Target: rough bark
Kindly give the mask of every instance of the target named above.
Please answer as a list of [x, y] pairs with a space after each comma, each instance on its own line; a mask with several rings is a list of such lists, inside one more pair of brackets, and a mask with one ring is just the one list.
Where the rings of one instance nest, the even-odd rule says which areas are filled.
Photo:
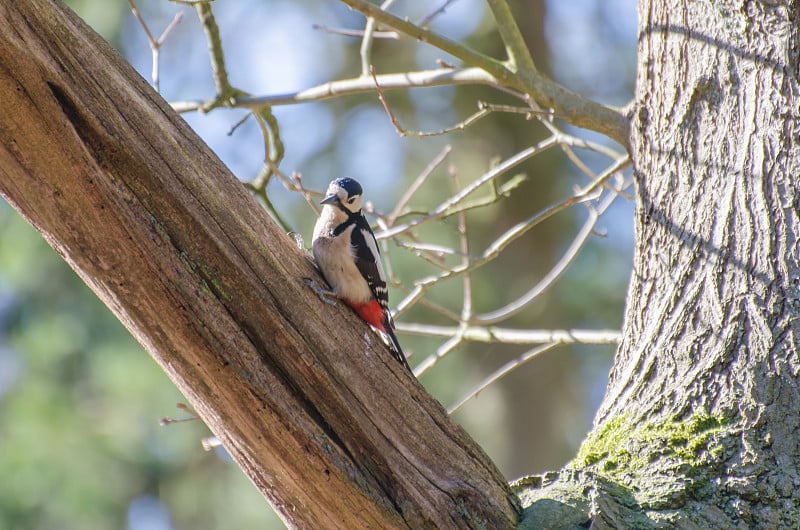
[[[519, 487], [527, 510], [526, 526], [556, 510], [567, 529], [593, 519], [596, 528], [796, 528], [800, 521], [800, 410], [800, 196], [797, 179], [800, 174], [798, 54], [800, 50], [800, 7], [797, 2], [659, 0], [640, 3], [639, 66], [631, 145], [637, 179], [635, 264], [628, 297], [623, 340], [615, 359], [606, 395], [592, 432], [570, 470]], [[558, 507], [544, 501], [555, 495], [562, 501]]]
[[0, 193], [42, 233], [167, 372], [230, 453], [290, 526], [301, 528], [509, 528], [516, 521], [515, 500], [495, 466], [349, 310], [324, 304], [304, 285], [303, 277], [316, 275], [305, 256], [271, 220], [192, 131], [113, 50], [61, 4], [38, 0], [0, 3]]

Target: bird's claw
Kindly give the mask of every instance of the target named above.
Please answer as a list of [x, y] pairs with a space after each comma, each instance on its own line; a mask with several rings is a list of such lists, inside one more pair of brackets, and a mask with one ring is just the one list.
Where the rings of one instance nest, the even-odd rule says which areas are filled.
[[336, 305], [335, 299], [338, 297], [336, 292], [325, 288], [321, 287], [317, 281], [312, 278], [306, 277], [305, 276], [304, 280], [307, 286], [316, 293], [319, 298], [324, 302], [330, 305]]

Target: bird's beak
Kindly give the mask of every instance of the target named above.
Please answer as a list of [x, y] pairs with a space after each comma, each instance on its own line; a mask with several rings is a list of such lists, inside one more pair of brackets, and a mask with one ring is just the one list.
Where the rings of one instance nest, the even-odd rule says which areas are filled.
[[327, 204], [331, 204], [337, 202], [339, 199], [337, 195], [335, 193], [324, 198], [324, 199], [319, 203], [324, 205]]

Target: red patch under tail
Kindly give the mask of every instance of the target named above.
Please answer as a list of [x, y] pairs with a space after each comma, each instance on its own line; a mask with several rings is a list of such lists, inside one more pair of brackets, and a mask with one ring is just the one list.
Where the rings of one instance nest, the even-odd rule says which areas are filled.
[[368, 302], [361, 304], [346, 301], [346, 303], [356, 311], [362, 319], [372, 326], [380, 331], [385, 332], [385, 317], [382, 308], [377, 300], [372, 299]]
[[383, 334], [390, 342], [390, 348], [396, 359], [410, 371], [412, 371], [408, 363], [390, 324], [389, 324], [381, 306], [378, 301], [374, 299], [363, 304], [352, 303], [348, 301], [344, 301], [357, 312], [360, 317], [374, 328]]

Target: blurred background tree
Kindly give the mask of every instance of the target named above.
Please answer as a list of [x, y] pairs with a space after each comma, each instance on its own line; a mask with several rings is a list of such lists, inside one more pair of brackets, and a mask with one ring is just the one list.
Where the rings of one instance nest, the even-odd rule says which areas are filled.
[[[159, 417], [176, 414], [173, 404], [183, 399], [164, 374], [35, 231], [4, 203], [0, 211], [0, 470], [13, 480], [0, 481], [0, 528], [129, 528], [134, 529], [283, 527], [260, 496], [223, 452], [204, 453], [198, 441], [209, 433], [197, 422], [159, 428]], [[447, 144], [453, 147], [447, 160], [427, 182], [412, 206], [429, 209], [453, 191], [447, 167], [464, 185], [487, 170], [491, 159], [506, 158], [548, 136], [544, 127], [519, 115], [496, 113], [461, 132], [422, 140], [399, 136], [374, 93], [274, 109], [286, 150], [281, 166], [285, 173], [299, 172], [308, 188], [323, 189], [331, 177], [349, 175], [361, 180], [377, 210], [388, 211], [411, 182]], [[559, 347], [533, 359], [462, 407], [455, 415], [509, 478], [561, 467], [572, 456], [587, 430], [605, 387], [613, 346], [575, 345]], [[289, 92], [359, 73], [359, 39], [340, 35], [331, 28], [363, 28], [363, 17], [337, 2], [271, 1], [214, 3], [232, 83], [259, 96]], [[635, 2], [538, 0], [515, 3], [516, 14], [538, 68], [572, 89], [601, 102], [620, 106], [631, 98], [635, 64]], [[618, 199], [603, 216], [598, 231], [607, 237], [592, 237], [558, 283], [507, 323], [516, 328], [619, 328], [631, 257], [631, 203]], [[585, 211], [570, 208], [508, 247], [502, 258], [472, 276], [476, 313], [501, 306], [537, 282], [557, 262], [585, 217]], [[140, 0], [136, 6], [155, 33], [169, 24], [177, 13], [186, 13], [161, 49], [160, 91], [168, 101], [205, 99], [215, 92], [204, 37], [193, 9], [161, 0]], [[469, 217], [471, 241], [482, 249], [502, 230], [567, 195], [587, 179], [561, 152], [552, 151], [529, 160], [515, 170], [528, 178], [508, 199]], [[476, 86], [427, 88], [386, 94], [393, 112], [408, 130], [442, 130], [475, 112], [478, 100], [504, 104], [493, 90]], [[460, 348], [422, 376], [421, 381], [446, 407], [455, 403], [495, 369], [528, 350], [530, 346], [472, 344]], [[189, 113], [183, 115], [241, 180], [252, 181], [263, 163], [263, 139], [254, 119], [229, 132], [246, 111], [219, 109], [207, 114]], [[126, 3], [85, 0], [68, 2], [89, 24], [115, 45], [146, 78], [151, 77], [151, 55], [145, 34]], [[496, 56], [502, 56], [502, 46], [483, 1], [452, 1], [430, 24], [434, 30]], [[402, 40], [377, 40], [372, 54], [375, 64], [392, 64], [392, 70], [437, 68], [437, 60], [450, 61], [441, 52]], [[275, 181], [267, 190], [278, 215], [308, 239], [314, 219], [301, 197]], [[425, 270], [411, 251], [388, 246], [396, 276], [407, 286]], [[413, 366], [441, 346], [441, 340], [401, 334]], [[458, 312], [461, 284], [452, 282], [433, 289], [431, 299]], [[438, 314], [415, 307], [400, 320], [448, 325]], [[426, 234], [427, 239], [457, 247], [454, 218], [449, 229]], [[423, 3], [401, 8], [421, 19], [433, 9]], [[568, 132], [601, 142], [602, 136], [566, 127]], [[586, 163], [597, 172], [604, 161], [589, 155]], [[395, 304], [404, 296], [399, 288], [391, 294]]]

